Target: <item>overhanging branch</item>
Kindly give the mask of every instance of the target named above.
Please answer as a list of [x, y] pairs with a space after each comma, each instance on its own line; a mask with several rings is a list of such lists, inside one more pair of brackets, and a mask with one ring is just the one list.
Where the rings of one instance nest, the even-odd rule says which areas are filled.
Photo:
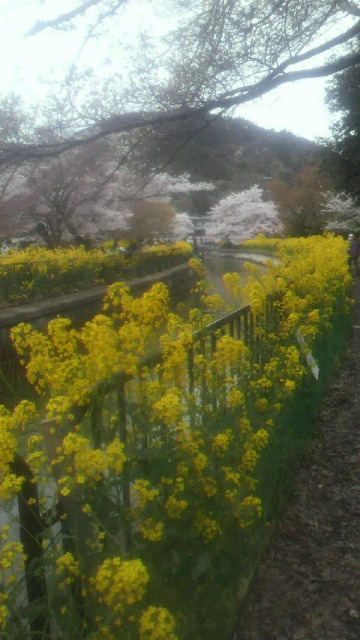
[[65, 23], [69, 22], [73, 19], [79, 16], [84, 14], [89, 8], [98, 4], [99, 0], [88, 0], [73, 10], [65, 13], [58, 16], [52, 20], [46, 21], [38, 21], [35, 25], [31, 30], [26, 33], [26, 36], [31, 36], [36, 34], [46, 29], [59, 27]]
[[[118, 115], [94, 125], [92, 132], [88, 134], [76, 135], [72, 138], [49, 144], [33, 144], [15, 145], [4, 147], [0, 153], [0, 164], [5, 162], [12, 163], [36, 158], [53, 157], [72, 148], [86, 145], [99, 139], [117, 133], [127, 132], [148, 127], [158, 127], [167, 123], [183, 121], [217, 109], [226, 109], [246, 103], [272, 91], [279, 86], [304, 79], [323, 77], [331, 75], [360, 63], [360, 52], [355, 52], [341, 57], [336, 60], [317, 67], [287, 72], [282, 72], [281, 66], [256, 83], [237, 89], [233, 95], [225, 94], [213, 100], [209, 100], [198, 106], [164, 112], [135, 112]], [[290, 60], [289, 65], [294, 63]], [[298, 58], [294, 58], [297, 63]]]
[[355, 16], [360, 16], [360, 9], [355, 3], [348, 0], [340, 0], [339, 4], [340, 8], [347, 12], [348, 13]]
[[[73, 19], [83, 15], [91, 8], [99, 4], [99, 0], [88, 0], [73, 10], [60, 15], [51, 20], [45, 21], [39, 21], [25, 34], [27, 37], [35, 35], [44, 30], [60, 28], [64, 25], [70, 23]], [[99, 21], [100, 22], [106, 17], [110, 15], [115, 14], [119, 7], [125, 4], [127, 0], [119, 0], [113, 7], [100, 16]]]

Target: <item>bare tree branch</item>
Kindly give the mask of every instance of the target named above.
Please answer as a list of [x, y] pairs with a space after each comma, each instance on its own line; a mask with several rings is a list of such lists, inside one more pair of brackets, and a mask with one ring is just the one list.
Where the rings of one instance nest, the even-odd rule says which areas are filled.
[[[269, 80], [272, 76], [274, 78], [285, 71], [286, 68], [312, 58], [341, 44], [343, 44], [355, 36], [360, 33], [360, 21], [359, 21], [345, 32], [320, 45], [309, 50], [301, 54], [292, 57], [284, 61], [269, 73], [265, 80]], [[245, 86], [234, 89], [226, 94], [228, 96], [234, 95], [238, 93], [252, 90], [253, 86]], [[331, 72], [327, 75], [330, 75], [335, 72]]]
[[340, 0], [339, 3], [340, 8], [347, 12], [348, 13], [355, 16], [360, 16], [360, 7], [358, 7], [355, 3], [348, 0]]
[[[355, 36], [360, 32], [360, 20], [355, 24], [350, 29], [336, 37], [333, 38], [322, 44], [292, 58], [291, 64], [296, 64], [304, 61], [331, 49], [341, 44], [343, 44]], [[360, 16], [360, 10], [359, 13]]]
[[[328, 76], [360, 63], [360, 55], [358, 51], [331, 59], [321, 65], [298, 69], [294, 66], [314, 60], [318, 55], [334, 51], [337, 46], [359, 39], [360, 20], [339, 35], [314, 46], [314, 38], [323, 35], [324, 25], [331, 26], [340, 14], [360, 15], [360, 10], [354, 0], [303, 0], [299, 4], [294, 0], [275, 0], [271, 2], [251, 0], [208, 0], [203, 13], [196, 13], [189, 34], [185, 28], [180, 34], [180, 45], [190, 43], [187, 57], [183, 46], [174, 53], [174, 66], [170, 58], [168, 69], [171, 79], [162, 86], [156, 75], [145, 92], [143, 88], [151, 68], [151, 57], [140, 71], [140, 81], [134, 83], [135, 99], [129, 101], [127, 92], [118, 107], [118, 114], [95, 123], [78, 132], [73, 124], [73, 133], [65, 137], [52, 137], [45, 143], [3, 143], [0, 149], [0, 164], [21, 162], [35, 158], [54, 157], [72, 148], [84, 146], [113, 134], [159, 128], [212, 112], [212, 118], [219, 112], [244, 104], [274, 90], [281, 85], [304, 79]], [[80, 0], [77, 8], [48, 21], [39, 22], [27, 35], [32, 35], [48, 28], [54, 28], [67, 24], [93, 7], [98, 7], [96, 25], [114, 13], [129, 0]], [[198, 47], [196, 37], [200, 34], [205, 40], [209, 36], [208, 48], [192, 68], [193, 53], [192, 42]], [[120, 104], [145, 105], [144, 110], [123, 113]], [[263, 23], [266, 17], [270, 25]]]
[[90, 8], [98, 4], [99, 0], [88, 0], [73, 10], [69, 12], [62, 14], [58, 16], [52, 20], [46, 21], [41, 21], [37, 22], [31, 30], [26, 33], [26, 36], [31, 36], [36, 34], [46, 29], [50, 28], [54, 28], [59, 26], [70, 21], [74, 18], [78, 16], [82, 15]]
[[[17, 165], [11, 167], [10, 173], [7, 174], [3, 184], [1, 185], [0, 190], [0, 203], [1, 201], [5, 195], [7, 190], [15, 175], [19, 168]], [[9, 167], [5, 167], [5, 173], [8, 168]]]
[[[172, 122], [183, 121], [216, 109], [228, 109], [245, 103], [272, 91], [281, 85], [304, 79], [323, 77], [333, 74], [360, 63], [360, 52], [354, 52], [341, 57], [336, 60], [314, 68], [298, 70], [286, 73], [282, 72], [282, 65], [279, 67], [280, 71], [272, 72], [258, 82], [238, 89], [234, 95], [226, 94], [215, 99], [206, 101], [202, 105], [180, 109], [176, 109], [166, 112], [136, 112], [117, 115], [99, 123], [87, 134], [83, 132], [72, 138], [52, 143], [6, 145], [0, 152], [0, 163], [12, 163], [36, 158], [53, 157], [75, 147], [80, 147], [100, 139], [116, 133], [132, 131], [149, 127], [156, 127]], [[293, 61], [289, 60], [287, 66], [291, 65]], [[297, 57], [293, 58], [297, 63]]]

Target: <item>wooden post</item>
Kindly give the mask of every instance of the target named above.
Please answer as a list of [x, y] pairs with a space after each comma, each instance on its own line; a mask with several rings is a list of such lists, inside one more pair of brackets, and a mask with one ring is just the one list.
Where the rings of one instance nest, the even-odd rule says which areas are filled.
[[[47, 614], [48, 608], [48, 601], [42, 542], [42, 535], [46, 527], [41, 519], [37, 489], [32, 472], [26, 461], [16, 453], [9, 469], [18, 477], [24, 477], [21, 489], [17, 496], [20, 526], [20, 541], [23, 547], [23, 551], [26, 557], [25, 562], [25, 578], [28, 603], [28, 616], [31, 640], [38, 640], [51, 639], [50, 626]], [[34, 607], [35, 614], [31, 608]]]

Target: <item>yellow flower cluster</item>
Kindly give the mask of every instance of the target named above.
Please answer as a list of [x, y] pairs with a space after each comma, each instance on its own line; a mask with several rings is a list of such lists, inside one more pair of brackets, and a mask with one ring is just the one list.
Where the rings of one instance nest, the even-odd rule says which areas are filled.
[[[46, 294], [49, 290], [55, 293], [61, 293], [104, 281], [104, 272], [113, 273], [114, 277], [125, 268], [133, 265], [153, 263], [155, 258], [172, 257], [185, 259], [192, 254], [192, 246], [186, 243], [176, 243], [145, 248], [134, 257], [126, 258], [124, 254], [109, 246], [98, 249], [89, 250], [82, 246], [50, 250], [40, 247], [31, 246], [21, 251], [12, 251], [0, 256], [0, 265], [6, 266], [11, 265], [15, 274], [17, 274], [19, 286], [11, 297], [14, 300], [20, 300], [35, 296], [33, 292]], [[34, 270], [32, 279], [29, 279], [29, 271], [24, 269], [24, 265], [32, 265], [33, 263], [38, 267]]]
[[161, 244], [145, 247], [143, 250], [144, 253], [154, 254], [158, 256], [180, 255], [184, 255], [191, 254], [193, 250], [191, 244], [185, 241], [180, 241], [171, 245], [167, 244]]
[[215, 519], [216, 518], [211, 518], [203, 512], [199, 512], [196, 516], [195, 521], [195, 526], [198, 532], [202, 537], [205, 543], [212, 541], [215, 537], [221, 536], [222, 532], [220, 525]]
[[27, 440], [27, 446], [28, 452], [26, 458], [26, 462], [30, 467], [34, 476], [38, 482], [47, 481], [51, 476], [51, 469], [43, 436], [38, 434], [29, 436]]
[[0, 469], [3, 473], [8, 471], [9, 465], [12, 462], [17, 445], [16, 439], [12, 432], [9, 430], [8, 421], [1, 417], [0, 420]]
[[119, 438], [116, 437], [106, 448], [105, 452], [107, 460], [108, 469], [114, 471], [114, 473], [119, 475], [122, 473], [126, 457], [124, 450], [124, 445], [120, 442]]
[[206, 272], [204, 265], [199, 259], [195, 258], [191, 258], [189, 261], [189, 265], [194, 272], [200, 276], [204, 276]]
[[237, 407], [244, 406], [245, 402], [245, 395], [243, 391], [239, 389], [234, 388], [230, 388], [227, 393], [227, 399], [229, 406], [229, 407], [233, 409]]
[[[59, 479], [62, 495], [68, 495], [76, 484], [84, 485], [82, 484], [94, 485], [102, 479], [103, 474], [107, 471], [113, 471], [118, 474], [122, 471], [125, 460], [124, 447], [117, 437], [110, 443], [106, 449], [93, 449], [88, 439], [76, 433], [70, 433], [63, 438], [62, 446], [58, 449], [59, 457], [52, 463], [57, 465], [65, 462], [68, 473]], [[73, 464], [68, 466], [71, 458]]]
[[230, 429], [229, 429], [224, 432], [216, 435], [213, 440], [212, 445], [212, 449], [217, 455], [222, 456], [228, 449], [233, 439], [233, 435]]
[[0, 499], [5, 500], [12, 500], [16, 494], [20, 492], [24, 479], [22, 476], [17, 476], [12, 473], [7, 473], [3, 479], [0, 485]]
[[226, 311], [226, 305], [224, 299], [220, 295], [216, 294], [212, 294], [210, 295], [203, 295], [201, 299], [205, 306], [212, 312], [218, 314], [221, 310], [224, 314]]
[[176, 624], [172, 615], [167, 610], [162, 607], [157, 607], [151, 606], [142, 613], [140, 620], [140, 640], [178, 640], [178, 636], [174, 633]]
[[188, 502], [183, 499], [178, 499], [174, 496], [170, 496], [166, 502], [165, 507], [170, 518], [175, 519], [180, 518], [182, 513], [188, 506]]
[[22, 263], [35, 263], [42, 262], [53, 265], [65, 273], [75, 263], [83, 267], [88, 265], [89, 269], [93, 264], [104, 264], [104, 252], [100, 249], [88, 250], [83, 247], [60, 248], [52, 250], [47, 249], [43, 247], [29, 246], [28, 248], [18, 251], [11, 251], [0, 256], [0, 263], [4, 265]]
[[244, 241], [243, 244], [246, 248], [253, 249], [262, 250], [266, 253], [272, 253], [277, 252], [280, 248], [284, 246], [284, 242], [289, 241], [277, 238], [268, 238], [262, 234], [258, 234], [255, 238], [249, 239]]
[[6, 604], [9, 599], [9, 594], [7, 593], [0, 593], [0, 629], [5, 629], [9, 614], [8, 608]]
[[225, 335], [220, 338], [217, 342], [217, 346], [215, 354], [213, 356], [213, 361], [215, 369], [219, 374], [230, 367], [238, 367], [242, 369], [243, 373], [248, 370], [249, 360], [248, 362], [249, 354], [249, 350], [242, 340], [237, 340], [231, 336]]
[[132, 489], [134, 494], [134, 500], [136, 505], [136, 509], [142, 511], [144, 510], [148, 503], [154, 501], [159, 495], [159, 490], [157, 489], [151, 488], [149, 480], [140, 479], [140, 478], [134, 481]]
[[140, 530], [144, 538], [152, 542], [157, 542], [162, 539], [163, 535], [164, 527], [164, 522], [157, 522], [152, 518], [148, 518], [142, 522], [141, 527], [140, 525]]
[[16, 564], [20, 564], [20, 568], [23, 568], [24, 560], [23, 549], [21, 543], [14, 542], [10, 542], [5, 545], [1, 548], [0, 566], [1, 571], [10, 569]]
[[153, 403], [153, 420], [159, 419], [167, 425], [175, 425], [182, 418], [184, 410], [181, 404], [181, 399], [179, 391], [175, 386], [165, 391], [159, 400]]
[[237, 506], [237, 515], [239, 519], [239, 526], [242, 528], [246, 528], [251, 526], [254, 522], [257, 519], [261, 516], [262, 512], [261, 501], [259, 498], [249, 495]]
[[268, 444], [269, 438], [269, 433], [266, 429], [261, 429], [256, 432], [252, 434], [250, 440], [251, 446], [255, 448], [256, 451], [260, 451]]
[[16, 406], [13, 412], [7, 409], [3, 406], [0, 406], [0, 472], [6, 472], [13, 459], [17, 445], [16, 434], [25, 430], [30, 422], [34, 420], [37, 414], [34, 404], [27, 401], [23, 401]]
[[246, 471], [252, 471], [254, 470], [256, 465], [259, 458], [259, 454], [254, 450], [252, 449], [248, 449], [244, 454], [241, 461], [241, 468]]
[[239, 273], [226, 273], [223, 277], [223, 281], [227, 290], [228, 290], [235, 299], [241, 299], [243, 292], [244, 287]]
[[56, 574], [62, 578], [59, 583], [59, 587], [61, 590], [65, 590], [67, 586], [71, 585], [74, 581], [79, 575], [79, 563], [75, 559], [72, 553], [68, 552], [56, 559]]
[[148, 571], [139, 559], [133, 560], [122, 560], [119, 556], [114, 558], [105, 560], [97, 571], [96, 576], [91, 580], [98, 594], [99, 600], [109, 606], [119, 620], [128, 608], [128, 607], [141, 601], [144, 597], [149, 579]]
[[37, 416], [37, 412], [34, 404], [24, 400], [17, 405], [12, 412], [3, 406], [0, 406], [0, 498], [4, 500], [12, 499], [20, 490], [23, 482], [23, 478], [17, 476], [11, 471], [10, 466], [13, 461], [18, 445], [18, 439], [19, 433], [24, 432]]
[[10, 609], [14, 610], [14, 605], [15, 599], [18, 593], [18, 587], [17, 583], [19, 579], [23, 574], [26, 557], [23, 552], [23, 548], [21, 544], [13, 541], [7, 542], [10, 535], [10, 529], [9, 525], [3, 525], [0, 536], [1, 541], [0, 556], [0, 575], [1, 581], [0, 602], [0, 629], [5, 630], [10, 613], [8, 606], [8, 601], [11, 605]]
[[85, 406], [96, 392], [100, 384], [117, 374], [135, 375], [145, 354], [159, 348], [159, 327], [166, 324], [169, 295], [167, 287], [161, 283], [157, 283], [139, 299], [135, 299], [130, 295], [128, 287], [122, 283], [116, 283], [109, 288], [105, 306], [112, 316], [97, 315], [79, 331], [72, 329], [69, 320], [58, 318], [49, 322], [47, 335], [32, 329], [29, 325], [21, 324], [12, 330], [12, 338], [20, 356], [31, 355], [27, 368], [28, 378], [41, 394], [48, 396], [47, 408], [48, 418], [60, 418], [70, 413], [74, 406]]

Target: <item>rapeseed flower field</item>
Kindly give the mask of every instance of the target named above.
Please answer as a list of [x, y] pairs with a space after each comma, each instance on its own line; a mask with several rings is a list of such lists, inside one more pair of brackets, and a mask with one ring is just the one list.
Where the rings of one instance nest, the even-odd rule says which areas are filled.
[[[223, 329], [205, 329], [218, 313], [220, 301], [203, 292], [202, 304], [185, 319], [170, 310], [170, 293], [163, 283], [154, 284], [141, 298], [134, 298], [124, 282], [110, 285], [102, 312], [76, 330], [68, 319], [53, 319], [44, 334], [23, 323], [12, 330], [13, 341], [39, 397], [35, 404], [23, 400], [14, 410], [0, 409], [0, 498], [9, 511], [29, 479], [17, 473], [16, 455], [25, 462], [38, 493], [27, 503], [42, 512], [42, 552], [37, 559], [37, 571], [43, 565], [48, 589], [32, 607], [42, 606], [44, 630], [50, 624], [59, 638], [102, 640], [179, 640], [226, 637], [235, 615], [240, 576], [249, 572], [281, 499], [288, 468], [295, 466], [312, 425], [299, 422], [315, 420], [310, 404], [326, 380], [326, 372], [342, 351], [337, 334], [345, 335], [351, 309], [346, 243], [341, 237], [327, 236], [273, 241], [259, 238], [257, 245], [265, 251], [268, 242], [280, 260], [268, 265], [266, 273], [249, 277], [245, 294], [251, 305], [252, 334]], [[21, 545], [10, 549], [6, 527], [1, 534], [10, 565], [1, 567], [0, 621], [11, 638], [27, 638], [32, 608], [24, 604], [21, 571], [10, 568], [26, 560]], [[223, 278], [235, 304], [244, 295], [236, 273]], [[315, 381], [306, 359], [310, 353], [319, 359], [320, 379]], [[202, 265], [192, 259], [192, 267], [204, 275]]]

